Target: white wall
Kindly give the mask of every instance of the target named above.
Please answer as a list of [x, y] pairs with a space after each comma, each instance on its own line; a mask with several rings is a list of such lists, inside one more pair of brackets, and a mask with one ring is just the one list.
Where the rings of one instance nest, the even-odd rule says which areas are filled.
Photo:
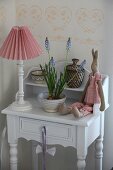
[[[13, 63], [9, 61], [5, 60], [1, 58], [0, 59], [0, 111], [14, 100], [14, 96], [16, 89], [16, 79], [15, 74], [16, 68], [15, 63]], [[12, 26], [13, 25], [15, 24], [15, 1], [13, 0], [1, 0], [0, 3], [0, 45], [1, 45], [5, 37], [8, 33]], [[8, 150], [7, 139], [5, 139], [3, 145], [3, 150], [4, 152], [1, 158], [1, 161], [3, 170], [8, 170], [9, 166], [8, 158], [9, 160]], [[5, 117], [0, 114], [0, 145], [1, 143], [1, 136], [2, 132], [5, 122]], [[1, 151], [1, 147], [0, 149]]]
[[[0, 107], [2, 107], [7, 104], [8, 101], [9, 103], [9, 99], [13, 98], [12, 97], [12, 93], [14, 93], [15, 85], [15, 80], [13, 80], [13, 76], [15, 76], [15, 72], [14, 71], [15, 67], [15, 63], [13, 63], [10, 61], [0, 58], [0, 90], [0, 103], [2, 103], [2, 105], [0, 105]], [[15, 1], [13, 0], [7, 1], [9, 0], [3, 0], [5, 1], [0, 1], [0, 45], [1, 45], [4, 39], [10, 30], [13, 24], [14, 26], [15, 24]], [[11, 81], [12, 83], [12, 88], [10, 91], [9, 89], [11, 85]], [[8, 99], [6, 96], [6, 94], [11, 97]]]
[[[100, 53], [101, 54], [101, 50], [103, 45], [103, 34], [104, 12], [104, 5], [103, 0], [94, 0], [96, 1], [82, 0], [77, 1], [71, 0], [72, 1], [66, 0], [61, 0], [63, 1], [57, 0], [47, 0], [43, 2], [42, 0], [30, 0], [24, 1], [26, 0], [19, 0], [21, 1], [16, 0], [16, 12], [17, 16], [16, 20], [18, 25], [20, 25], [24, 24], [29, 26], [35, 36], [43, 46], [44, 49], [44, 41], [46, 36], [48, 36], [51, 41], [51, 47], [52, 45], [51, 53], [55, 58], [56, 60], [65, 59], [65, 47], [66, 41], [69, 36], [72, 38], [72, 47], [71, 54], [68, 59], [70, 59], [74, 57], [78, 58], [82, 61], [85, 57], [87, 60], [87, 67], [90, 67], [91, 57], [91, 49], [94, 48], [99, 49]], [[38, 65], [41, 62], [45, 62], [47, 59], [45, 52], [42, 56], [37, 58], [38, 59], [31, 62], [36, 65], [36, 60]], [[101, 60], [101, 56], [100, 54], [100, 62]]]
[[110, 106], [105, 115], [105, 129], [104, 146], [104, 153], [103, 166], [103, 170], [110, 170], [113, 165], [113, 131], [112, 133], [113, 125], [113, 91], [113, 2], [112, 0], [108, 0], [107, 2], [106, 0], [106, 16], [105, 37], [104, 46], [103, 55], [103, 59], [102, 63], [103, 69], [106, 73], [107, 74], [109, 75], [110, 79], [109, 97], [109, 102]]
[[[6, 10], [3, 10], [3, 14], [0, 13], [0, 17], [6, 16], [3, 20], [0, 20], [0, 44], [10, 29], [15, 23], [18, 25], [28, 25], [32, 32], [44, 49], [44, 41], [46, 36], [48, 36], [50, 40], [51, 44], [51, 54], [56, 60], [60, 60], [65, 59], [65, 47], [66, 41], [69, 36], [72, 38], [72, 47], [69, 59], [74, 58], [79, 58], [81, 62], [83, 59], [87, 59], [87, 68], [90, 69], [90, 65], [92, 60], [91, 53], [91, 49], [94, 48], [99, 50], [100, 58], [99, 57], [100, 69], [101, 72], [110, 75], [110, 101], [109, 99], [111, 105], [105, 116], [105, 130], [104, 149], [104, 153], [103, 170], [109, 170], [113, 165], [112, 161], [113, 139], [113, 135], [111, 131], [113, 127], [112, 121], [113, 117], [112, 113], [113, 109], [112, 98], [113, 100], [112, 86], [113, 78], [112, 74], [113, 70], [112, 63], [112, 49], [113, 37], [110, 35], [113, 35], [113, 30], [111, 26], [113, 13], [112, 10], [112, 0], [97, 0], [93, 1], [89, 0], [78, 0], [80, 1], [68, 0], [45, 0], [47, 1], [39, 0], [4, 0], [0, 0], [0, 12], [2, 11], [1, 7]], [[14, 99], [14, 95], [17, 88], [16, 68], [15, 63], [10, 62], [0, 58], [0, 104], [2, 108], [10, 103]], [[72, 148], [62, 148], [58, 145], [56, 154], [54, 159], [48, 157], [48, 162], [47, 167], [51, 170], [54, 168], [54, 170], [63, 169], [67, 170], [71, 170], [75, 169], [76, 159], [76, 151]], [[20, 169], [31, 170], [31, 156], [30, 143], [25, 144], [24, 139], [20, 143], [19, 157], [20, 163]], [[33, 65], [37, 65], [40, 63], [45, 63], [48, 59], [44, 50], [43, 54], [39, 57], [29, 62], [30, 61], [25, 61], [25, 70], [26, 70]], [[88, 161], [87, 170], [94, 170], [94, 144], [89, 149], [89, 154], [87, 160]], [[109, 22], [104, 25], [105, 21]], [[8, 73], [6, 70], [7, 67]], [[39, 160], [41, 159], [39, 156]]]

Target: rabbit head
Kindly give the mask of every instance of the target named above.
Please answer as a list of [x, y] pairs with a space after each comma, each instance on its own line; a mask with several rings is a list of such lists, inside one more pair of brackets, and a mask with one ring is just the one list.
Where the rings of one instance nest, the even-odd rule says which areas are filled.
[[92, 53], [93, 59], [91, 66], [92, 71], [93, 73], [98, 72], [98, 51], [96, 50], [95, 52], [94, 49], [92, 49]]

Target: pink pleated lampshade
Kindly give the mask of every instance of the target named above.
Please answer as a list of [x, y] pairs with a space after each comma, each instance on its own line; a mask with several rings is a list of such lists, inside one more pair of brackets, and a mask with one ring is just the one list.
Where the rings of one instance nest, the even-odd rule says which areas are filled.
[[24, 26], [18, 27], [20, 26], [14, 26], [9, 33], [1, 48], [0, 49], [0, 56], [4, 58], [15, 60], [26, 60], [34, 58], [38, 56], [42, 53], [42, 50], [40, 46], [33, 36], [28, 28], [29, 27]]

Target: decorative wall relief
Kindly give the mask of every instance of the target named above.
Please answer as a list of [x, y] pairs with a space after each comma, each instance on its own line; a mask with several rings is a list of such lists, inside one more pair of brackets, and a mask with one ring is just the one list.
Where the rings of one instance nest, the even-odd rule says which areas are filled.
[[45, 9], [45, 13], [46, 19], [48, 23], [53, 29], [53, 31], [62, 31], [66, 28], [64, 27], [67, 27], [71, 20], [72, 14], [70, 8], [66, 7], [60, 7], [60, 8], [52, 6], [49, 6], [49, 7]]
[[37, 5], [30, 6], [23, 4], [19, 4], [21, 5], [17, 5], [16, 12], [17, 23], [22, 25], [26, 25], [25, 24], [31, 28], [33, 29], [36, 25], [37, 26], [42, 17], [42, 12], [41, 8]]
[[0, 22], [2, 22], [6, 19], [5, 16], [5, 12], [4, 14], [5, 8], [6, 7], [0, 7]]
[[4, 31], [4, 26], [6, 22], [5, 8], [6, 7], [2, 6], [0, 8], [0, 43], [2, 41], [4, 34], [3, 29]]
[[18, 22], [22, 24], [22, 25], [26, 22], [28, 14], [28, 9], [26, 5], [25, 4], [21, 4], [17, 6], [16, 9], [16, 16], [17, 24]]
[[76, 20], [79, 26], [82, 30], [83, 32], [90, 33], [94, 33], [103, 23], [104, 19], [104, 15], [102, 10], [100, 9], [91, 9], [81, 8], [77, 10], [76, 15]]
[[56, 41], [66, 41], [67, 39], [68, 38], [64, 35], [63, 35], [57, 34], [59, 35], [51, 35], [49, 36], [51, 40]]
[[97, 46], [102, 45], [103, 41], [102, 43], [102, 40], [96, 40], [88, 38], [80, 40], [79, 39], [79, 43], [83, 45], [88, 45], [89, 47], [89, 45], [93, 46]]
[[[23, 0], [23, 4], [22, 1], [16, 4], [16, 18], [17, 24], [21, 25], [25, 25], [29, 26], [29, 27], [37, 39], [41, 39], [43, 40], [48, 35], [50, 39], [54, 41], [66, 41], [67, 37], [72, 37], [75, 42], [82, 45], [92, 46], [93, 45], [102, 45], [102, 36], [101, 36], [103, 27], [101, 27], [104, 21], [104, 14], [102, 10], [101, 9], [89, 8], [79, 8], [72, 6], [71, 8], [67, 6], [61, 6], [63, 5], [57, 6], [52, 6], [50, 3], [49, 7], [47, 4], [42, 5], [41, 2], [39, 7], [38, 3], [39, 4], [38, 2], [32, 3], [28, 3], [24, 1]], [[98, 36], [96, 32], [97, 31], [98, 31], [99, 29]]]
[[31, 17], [33, 21], [33, 24], [37, 25], [37, 23], [41, 20], [42, 16], [42, 10], [39, 6], [35, 5], [36, 6], [31, 6], [30, 11]]

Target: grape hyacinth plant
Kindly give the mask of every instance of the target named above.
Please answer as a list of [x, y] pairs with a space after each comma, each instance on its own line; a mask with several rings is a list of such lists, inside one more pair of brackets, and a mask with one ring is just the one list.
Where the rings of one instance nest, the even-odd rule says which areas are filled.
[[[53, 57], [50, 57], [50, 46], [48, 38], [46, 36], [45, 43], [45, 47], [48, 54], [49, 59], [49, 63], [47, 65], [46, 63], [44, 67], [43, 67], [40, 65], [41, 70], [44, 72], [44, 78], [46, 82], [48, 90], [48, 99], [60, 99], [61, 97], [61, 95], [65, 87], [66, 81], [66, 67], [64, 67], [64, 71], [62, 72], [60, 72], [60, 76], [58, 77], [57, 71], [55, 66], [55, 62]], [[66, 45], [66, 62], [67, 60], [68, 52], [69, 52], [71, 45], [71, 40], [69, 37]]]
[[48, 38], [49, 37], [46, 37], [45, 42], [45, 47], [49, 57], [49, 62], [50, 60], [50, 44]]
[[66, 63], [67, 61], [68, 56], [71, 46], [71, 38], [69, 36], [66, 46]]
[[44, 77], [47, 85], [48, 91], [48, 99], [59, 99], [61, 94], [64, 89], [66, 81], [66, 72], [60, 72], [60, 76], [58, 79], [57, 74], [57, 72], [55, 67], [50, 64], [50, 62], [47, 64], [45, 64], [44, 68], [40, 65], [42, 71], [44, 71]]

